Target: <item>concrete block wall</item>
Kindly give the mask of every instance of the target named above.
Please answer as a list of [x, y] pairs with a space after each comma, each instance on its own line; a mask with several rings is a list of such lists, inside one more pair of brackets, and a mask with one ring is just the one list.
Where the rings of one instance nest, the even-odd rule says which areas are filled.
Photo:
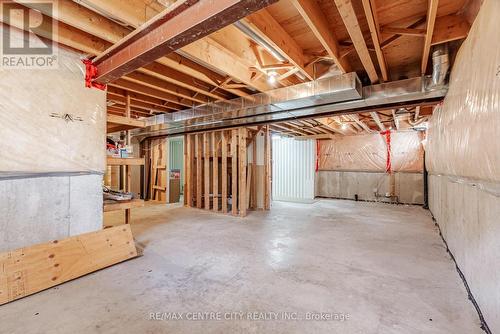
[[102, 228], [102, 192], [101, 187], [102, 175], [83, 175], [47, 176], [24, 178], [0, 179], [0, 252], [19, 248], [98, 230]]
[[[384, 195], [389, 192], [390, 177], [387, 173], [373, 172], [335, 171], [318, 171], [316, 174], [316, 187], [315, 196], [348, 199], [354, 199], [357, 193], [359, 200], [390, 202], [388, 198], [374, 196], [376, 192], [380, 195]], [[400, 203], [411, 204], [423, 204], [423, 173], [396, 172], [395, 175], [396, 194]]]

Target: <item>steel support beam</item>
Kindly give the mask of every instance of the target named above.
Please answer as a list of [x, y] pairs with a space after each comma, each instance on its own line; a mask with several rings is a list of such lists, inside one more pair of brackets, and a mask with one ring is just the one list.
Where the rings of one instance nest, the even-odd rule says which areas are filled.
[[106, 84], [121, 77], [166, 55], [229, 25], [254, 12], [278, 1], [279, 0], [186, 0], [180, 1], [156, 16], [132, 33], [94, 59], [94, 64], [97, 68], [97, 76], [94, 81], [98, 83]]

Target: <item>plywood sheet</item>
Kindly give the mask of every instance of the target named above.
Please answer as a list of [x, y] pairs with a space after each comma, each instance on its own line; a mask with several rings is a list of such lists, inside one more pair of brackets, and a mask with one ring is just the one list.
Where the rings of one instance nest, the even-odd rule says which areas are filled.
[[68, 281], [98, 270], [137, 256], [137, 252], [129, 225], [115, 227], [64, 239], [36, 245], [2, 253], [0, 253], [0, 305], [7, 303]]

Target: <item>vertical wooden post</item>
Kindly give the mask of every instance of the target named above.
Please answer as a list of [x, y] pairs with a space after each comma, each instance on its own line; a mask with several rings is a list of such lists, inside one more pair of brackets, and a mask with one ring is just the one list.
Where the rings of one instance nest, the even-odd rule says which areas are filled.
[[[131, 169], [128, 165], [124, 167], [124, 174], [127, 174], [124, 178], [124, 189], [126, 192], [130, 192], [131, 174]], [[130, 118], [131, 114], [131, 101], [129, 92], [127, 90], [126, 97], [126, 102], [125, 107], [126, 117]], [[125, 209], [125, 224], [129, 224], [131, 220], [131, 210], [129, 209]], [[130, 134], [128, 130], [126, 132], [126, 145], [130, 145]]]
[[227, 144], [228, 146], [226, 134], [223, 130], [221, 133], [222, 138], [221, 139], [221, 148], [222, 162], [221, 166], [222, 170], [221, 172], [222, 178], [222, 186], [221, 184], [222, 190], [222, 212], [226, 214], [228, 210], [227, 203], [227, 149]]
[[232, 215], [238, 215], [238, 152], [237, 148], [238, 144], [238, 130], [232, 130], [231, 151], [231, 159], [232, 193]]
[[247, 174], [246, 176], [247, 170], [247, 153], [246, 136], [247, 128], [239, 128], [239, 152], [238, 156], [239, 166], [239, 183], [238, 181], [239, 189], [239, 204], [240, 216], [242, 217], [246, 216], [247, 208], [247, 197], [246, 180]]
[[219, 209], [219, 203], [218, 180], [218, 136], [216, 131], [212, 131], [212, 140], [213, 162], [213, 185], [212, 183], [213, 191], [213, 211], [217, 212]]
[[196, 162], [196, 207], [198, 208], [202, 208], [202, 164], [201, 166], [202, 160], [202, 151], [201, 134], [196, 134], [195, 136]]
[[185, 172], [184, 179], [185, 177], [184, 196], [184, 205], [191, 207], [192, 205], [192, 165], [193, 161], [192, 156], [192, 135], [187, 134], [189, 135], [185, 135], [184, 146], [185, 150], [185, 154], [184, 167]]
[[210, 210], [210, 157], [210, 151], [208, 134], [206, 131], [204, 134], [203, 132], [204, 154], [204, 200], [205, 208], [206, 210]]
[[270, 196], [271, 188], [271, 141], [269, 129], [269, 125], [266, 125], [265, 129], [264, 140], [265, 141], [264, 146], [264, 163], [265, 167], [264, 180], [264, 209], [269, 211], [270, 207], [271, 195]]
[[252, 147], [252, 164], [251, 168], [252, 172], [251, 193], [251, 207], [252, 209], [256, 209], [257, 205], [257, 155], [257, 142], [260, 131], [258, 131], [255, 136], [253, 140]]

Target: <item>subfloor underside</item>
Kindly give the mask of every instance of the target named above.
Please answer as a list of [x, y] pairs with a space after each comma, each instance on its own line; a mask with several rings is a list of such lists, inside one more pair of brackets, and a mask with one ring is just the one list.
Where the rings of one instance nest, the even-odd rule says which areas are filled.
[[[337, 200], [321, 200], [311, 204], [274, 202], [271, 212], [252, 212], [244, 219], [190, 208], [150, 205], [132, 211], [132, 229], [138, 245], [144, 248], [144, 256], [100, 271], [0, 307], [0, 333], [11, 333], [285, 333], [481, 333], [478, 317], [428, 212], [420, 207]], [[113, 212], [105, 216], [106, 225], [119, 224], [123, 218], [123, 212]], [[196, 320], [204, 317], [210, 316], [213, 320]]]

